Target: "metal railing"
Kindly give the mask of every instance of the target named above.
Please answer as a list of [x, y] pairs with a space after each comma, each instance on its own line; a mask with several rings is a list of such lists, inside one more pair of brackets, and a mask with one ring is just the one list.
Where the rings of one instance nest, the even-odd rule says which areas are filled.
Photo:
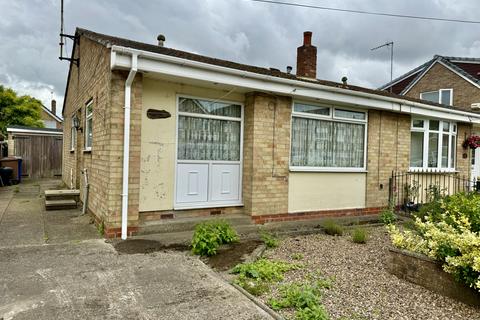
[[406, 213], [413, 211], [417, 211], [420, 205], [426, 203], [437, 200], [441, 197], [458, 193], [477, 191], [480, 181], [472, 180], [466, 176], [462, 176], [457, 173], [451, 172], [437, 172], [433, 170], [424, 170], [420, 171], [393, 171], [389, 181], [389, 205], [393, 207], [398, 211], [402, 211]]

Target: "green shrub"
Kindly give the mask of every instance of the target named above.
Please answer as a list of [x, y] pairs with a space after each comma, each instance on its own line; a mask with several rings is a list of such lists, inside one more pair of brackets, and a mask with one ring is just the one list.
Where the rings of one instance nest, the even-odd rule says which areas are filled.
[[397, 219], [398, 218], [391, 208], [387, 208], [383, 210], [380, 215], [380, 221], [385, 225], [389, 225], [394, 223]]
[[279, 241], [273, 234], [266, 232], [262, 232], [261, 234], [261, 238], [265, 244], [267, 248], [274, 248], [278, 247], [279, 243]]
[[352, 237], [352, 241], [355, 243], [364, 244], [367, 242], [368, 234], [366, 230], [362, 228], [356, 228], [353, 230]]
[[284, 273], [291, 270], [300, 268], [300, 265], [279, 261], [274, 261], [266, 259], [260, 259], [254, 262], [239, 264], [231, 272], [239, 276], [233, 281], [253, 295], [260, 295], [268, 290], [268, 283], [281, 281], [284, 277]]
[[339, 235], [339, 236], [343, 235], [343, 227], [333, 220], [325, 220], [322, 225], [324, 229], [326, 234], [331, 235]]
[[209, 221], [198, 224], [195, 226], [195, 230], [191, 244], [193, 253], [198, 255], [207, 256], [215, 255], [219, 246], [223, 244], [226, 244], [238, 241], [238, 236], [235, 230], [230, 225], [228, 222], [221, 220]]
[[414, 230], [407, 230], [401, 231], [390, 225], [389, 230], [392, 242], [396, 247], [424, 254], [442, 263], [445, 271], [451, 274], [458, 280], [480, 291], [480, 195], [472, 193], [470, 194], [457, 194], [441, 198], [432, 205], [426, 205], [421, 213], [421, 217], [416, 217]]

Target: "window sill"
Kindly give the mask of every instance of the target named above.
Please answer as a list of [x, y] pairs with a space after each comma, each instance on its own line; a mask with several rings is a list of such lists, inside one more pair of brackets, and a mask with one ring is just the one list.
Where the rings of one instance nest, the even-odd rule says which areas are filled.
[[290, 167], [289, 170], [291, 172], [313, 172], [311, 173], [317, 172], [322, 173], [320, 172], [329, 173], [368, 173], [368, 170], [367, 170], [363, 168], [327, 168], [307, 167]]
[[83, 152], [85, 154], [91, 154], [92, 150], [90, 149], [84, 149]]
[[69, 151], [71, 154], [75, 153], [75, 151], [76, 150], [72, 149]]

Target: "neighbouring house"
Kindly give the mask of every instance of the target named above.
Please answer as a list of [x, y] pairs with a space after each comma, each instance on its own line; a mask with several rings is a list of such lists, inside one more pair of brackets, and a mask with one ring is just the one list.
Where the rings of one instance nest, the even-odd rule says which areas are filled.
[[51, 108], [49, 109], [43, 105], [42, 104], [41, 114], [41, 118], [44, 124], [44, 128], [62, 129], [62, 120], [56, 113], [56, 100], [52, 99], [51, 102]]
[[[245, 214], [256, 223], [316, 218], [325, 216], [360, 215], [376, 213], [389, 202], [389, 179], [393, 170], [427, 170], [426, 176], [444, 172], [466, 174], [470, 168], [469, 157], [462, 145], [465, 139], [480, 122], [480, 114], [406, 96], [349, 85], [317, 79], [317, 48], [311, 44], [312, 32], [305, 32], [302, 46], [297, 49], [296, 75], [289, 66], [285, 72], [272, 68], [262, 68], [213, 58], [165, 47], [163, 35], [158, 37], [158, 44], [148, 44], [97, 33], [83, 29], [76, 29], [65, 96], [64, 120], [63, 178], [66, 184], [84, 191], [83, 170], [87, 169], [89, 180], [88, 210], [104, 228], [106, 237], [126, 236], [137, 232], [147, 220], [157, 219], [163, 223], [176, 219], [214, 214]], [[417, 159], [411, 166], [411, 134], [418, 130], [427, 141], [438, 139], [443, 142], [438, 147], [423, 145], [422, 160]]]
[[63, 133], [62, 129], [46, 128], [38, 128], [23, 126], [7, 126], [8, 142], [8, 157], [22, 157], [22, 164], [21, 173], [23, 177], [36, 178], [52, 178], [61, 176], [62, 172], [62, 167]]
[[[381, 90], [391, 91], [396, 94], [403, 95], [407, 97], [418, 98], [429, 101], [436, 102], [449, 106], [457, 110], [462, 110], [470, 112], [480, 113], [480, 58], [452, 57], [435, 55], [432, 59], [381, 87]], [[470, 176], [472, 180], [480, 178], [480, 148], [471, 149], [470, 159], [471, 167], [468, 172], [463, 172]], [[418, 132], [412, 132], [411, 143], [412, 157], [412, 162], [420, 162], [422, 145], [429, 142], [422, 140], [423, 136]], [[480, 130], [476, 127], [471, 134], [480, 135]], [[426, 126], [423, 130], [430, 130]]]

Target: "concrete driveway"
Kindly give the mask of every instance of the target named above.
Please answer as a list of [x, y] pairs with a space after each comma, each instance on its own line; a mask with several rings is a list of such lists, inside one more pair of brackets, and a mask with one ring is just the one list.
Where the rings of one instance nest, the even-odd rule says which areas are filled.
[[269, 315], [254, 304], [222, 279], [201, 261], [187, 252], [161, 250], [156, 252], [127, 254], [117, 251], [114, 246], [99, 237], [88, 216], [79, 216], [79, 210], [44, 212], [41, 192], [58, 184], [58, 180], [25, 183], [17, 187], [0, 188], [0, 319], [123, 319], [270, 319]]

